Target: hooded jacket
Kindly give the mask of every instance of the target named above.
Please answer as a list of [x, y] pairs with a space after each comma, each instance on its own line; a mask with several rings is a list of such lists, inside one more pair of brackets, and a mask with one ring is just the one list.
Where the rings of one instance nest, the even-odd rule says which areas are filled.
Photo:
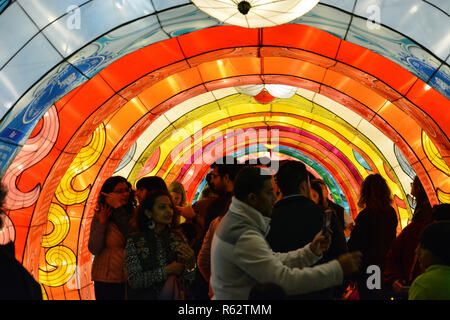
[[309, 267], [319, 260], [323, 256], [316, 256], [310, 249], [308, 244], [303, 248], [285, 253], [276, 253], [272, 251], [265, 238], [269, 230], [270, 218], [262, 215], [259, 211], [234, 197], [233, 196], [230, 208], [219, 224], [213, 238], [211, 257], [211, 284], [214, 294], [213, 299], [223, 300], [234, 299], [247, 299], [252, 288], [259, 283], [274, 283], [282, 287], [287, 295], [302, 294], [320, 290], [341, 284], [343, 280], [343, 272], [337, 260], [313, 267]]

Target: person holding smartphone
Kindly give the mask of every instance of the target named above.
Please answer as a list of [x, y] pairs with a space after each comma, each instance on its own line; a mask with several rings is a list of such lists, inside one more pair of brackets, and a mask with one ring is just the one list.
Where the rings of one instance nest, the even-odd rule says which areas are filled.
[[[293, 160], [288, 160], [281, 162], [278, 171], [275, 175], [275, 181], [281, 193], [281, 199], [276, 202], [274, 206], [267, 240], [273, 250], [277, 252], [287, 252], [301, 248], [313, 240], [315, 236], [322, 228], [324, 221], [324, 208], [318, 205], [320, 202], [315, 203], [311, 198], [312, 186], [310, 182], [310, 175], [305, 166], [302, 162]], [[331, 243], [329, 249], [323, 253], [323, 258], [317, 263], [325, 263], [337, 258], [348, 251], [346, 245], [345, 237], [342, 232], [336, 231], [339, 224], [335, 215], [330, 215], [330, 235]], [[314, 292], [293, 297], [288, 297], [291, 299], [329, 299], [340, 298], [341, 294], [343, 290], [340, 285], [333, 288], [328, 288], [319, 292]], [[322, 193], [319, 185], [318, 196], [322, 197]], [[346, 278], [343, 283], [347, 282]]]
[[126, 238], [136, 231], [129, 222], [134, 212], [135, 202], [134, 193], [129, 182], [124, 177], [114, 176], [107, 179], [100, 190], [97, 205], [92, 221], [88, 246], [89, 251], [94, 255], [92, 270], [92, 279], [94, 282], [95, 295], [97, 300], [124, 300], [126, 289], [126, 275], [124, 271], [125, 248]]
[[317, 264], [323, 254], [330, 247], [330, 240], [326, 240], [321, 233], [320, 226], [317, 234], [304, 247], [283, 253], [277, 252], [271, 249], [265, 238], [270, 225], [273, 205], [276, 199], [272, 182], [272, 177], [267, 169], [254, 166], [247, 166], [238, 173], [234, 181], [234, 194], [230, 207], [215, 230], [211, 246], [211, 286], [214, 295], [212, 299], [223, 300], [237, 300], [248, 299], [252, 288], [259, 283], [272, 283], [282, 288], [288, 296], [295, 296], [319, 291], [342, 284], [344, 278], [358, 271], [361, 260], [361, 252], [346, 253], [326, 263]]

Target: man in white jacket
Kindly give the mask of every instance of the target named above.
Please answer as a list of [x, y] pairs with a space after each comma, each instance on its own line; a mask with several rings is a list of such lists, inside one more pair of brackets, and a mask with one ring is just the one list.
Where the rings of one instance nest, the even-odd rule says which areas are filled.
[[214, 295], [213, 299], [223, 300], [232, 299], [247, 300], [252, 287], [259, 283], [274, 283], [282, 287], [287, 295], [303, 294], [342, 284], [344, 275], [350, 275], [359, 269], [361, 253], [357, 252], [344, 254], [337, 259], [321, 265], [309, 267], [319, 260], [330, 244], [320, 232], [311, 243], [300, 249], [286, 253], [274, 253], [269, 246], [265, 238], [269, 229], [270, 217], [275, 199], [273, 189], [272, 178], [265, 169], [251, 166], [241, 170], [234, 181], [234, 196], [229, 210], [218, 226], [213, 239], [211, 252], [211, 284]]

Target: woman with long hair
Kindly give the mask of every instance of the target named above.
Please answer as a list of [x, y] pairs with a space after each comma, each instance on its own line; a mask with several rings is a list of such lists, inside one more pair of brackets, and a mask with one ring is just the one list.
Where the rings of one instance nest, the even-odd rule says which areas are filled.
[[328, 206], [327, 199], [324, 199], [321, 184], [316, 180], [312, 180], [310, 183], [310, 197], [312, 201], [322, 209], [325, 210]]
[[374, 266], [369, 270], [378, 270], [380, 278], [384, 269], [385, 257], [393, 242], [396, 236], [396, 230], [398, 221], [396, 212], [392, 206], [393, 199], [391, 191], [384, 178], [378, 174], [371, 174], [362, 182], [358, 205], [362, 209], [356, 218], [354, 229], [352, 230], [348, 244], [349, 251], [354, 251], [358, 250], [362, 252], [363, 256], [362, 260], [361, 271], [357, 278], [357, 286], [360, 299], [384, 299], [384, 291], [382, 279], [374, 279], [372, 285], [368, 288], [367, 278], [373, 274], [367, 271], [369, 266]]
[[194, 279], [196, 266], [194, 252], [189, 246], [185, 238], [174, 229], [177, 227], [176, 220], [177, 211], [169, 194], [161, 190], [156, 190], [147, 194], [144, 200], [138, 207], [138, 233], [127, 240], [125, 261], [128, 278], [128, 299], [168, 300], [175, 299], [183, 299], [185, 290], [190, 282]]
[[126, 238], [135, 231], [129, 222], [133, 214], [135, 203], [134, 193], [129, 182], [124, 177], [118, 176], [114, 176], [107, 179], [101, 188], [91, 226], [88, 247], [89, 251], [94, 255], [94, 259], [92, 269], [92, 279], [94, 283], [95, 294], [97, 300], [125, 300], [126, 276], [124, 270], [125, 246]]
[[187, 205], [187, 198], [185, 189], [182, 183], [178, 181], [174, 181], [169, 185], [168, 189], [172, 197], [173, 201], [176, 206], [181, 206], [183, 207]]
[[411, 185], [411, 194], [414, 198], [416, 204], [412, 218], [412, 222], [419, 221], [425, 221], [430, 222], [432, 219], [432, 207], [427, 194], [418, 176], [415, 177]]
[[391, 290], [393, 295], [398, 299], [407, 299], [409, 287], [413, 280], [424, 272], [417, 260], [416, 249], [419, 244], [419, 237], [424, 228], [433, 220], [433, 210], [425, 190], [419, 178], [416, 176], [411, 185], [411, 194], [414, 198], [416, 204], [411, 222], [405, 227], [393, 243], [386, 257], [386, 267], [384, 271], [384, 278], [387, 288]]
[[195, 225], [201, 221], [197, 221], [198, 216], [192, 207], [190, 203], [187, 202], [187, 198], [185, 189], [182, 183], [178, 181], [173, 181], [168, 188], [169, 191], [175, 206], [179, 213], [183, 218], [179, 222], [186, 222], [184, 221], [193, 222]]

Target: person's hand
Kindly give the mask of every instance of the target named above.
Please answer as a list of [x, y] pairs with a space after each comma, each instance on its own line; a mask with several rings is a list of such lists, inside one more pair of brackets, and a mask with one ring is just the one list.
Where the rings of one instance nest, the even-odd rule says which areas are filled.
[[327, 251], [330, 245], [331, 241], [330, 237], [326, 238], [325, 237], [322, 233], [322, 231], [320, 231], [314, 238], [310, 244], [310, 248], [313, 253], [318, 256], [320, 256], [323, 252]]
[[339, 263], [343, 271], [345, 277], [346, 276], [350, 276], [355, 273], [359, 271], [361, 262], [362, 253], [360, 251], [356, 251], [354, 252], [346, 253], [338, 257], [337, 260]]
[[196, 214], [192, 207], [188, 206], [178, 206], [176, 207], [180, 215], [187, 219], [193, 219], [196, 215]]
[[178, 249], [178, 257], [182, 263], [184, 263], [187, 267], [189, 269], [193, 268], [195, 265], [195, 255], [194, 250], [187, 245], [181, 245]]
[[102, 195], [104, 195], [106, 199], [106, 203], [111, 207], [115, 209], [116, 209], [126, 204], [127, 202], [127, 201], [123, 199], [119, 193], [112, 192], [108, 194], [109, 193], [106, 193], [102, 192]]
[[111, 207], [105, 204], [104, 204], [100, 206], [100, 210], [95, 213], [96, 216], [98, 220], [101, 224], [106, 224], [110, 216], [112, 211]]
[[401, 280], [397, 280], [393, 282], [392, 286], [392, 290], [396, 293], [407, 293], [410, 287], [405, 285], [405, 281]]
[[165, 267], [166, 274], [168, 275], [172, 275], [172, 274], [177, 276], [181, 275], [185, 268], [185, 264], [175, 261]]

